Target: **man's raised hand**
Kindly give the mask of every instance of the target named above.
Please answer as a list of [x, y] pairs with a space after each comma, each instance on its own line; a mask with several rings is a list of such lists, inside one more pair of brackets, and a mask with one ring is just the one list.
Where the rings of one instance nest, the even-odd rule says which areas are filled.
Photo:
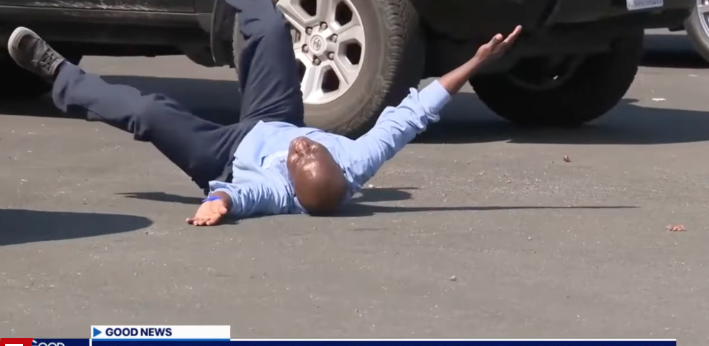
[[518, 25], [506, 38], [501, 34], [497, 34], [487, 43], [480, 46], [474, 58], [480, 63], [484, 63], [498, 58], [506, 52], [511, 47], [522, 31], [522, 27]]
[[521, 33], [522, 27], [517, 25], [516, 28], [506, 37], [500, 34], [495, 35], [489, 42], [479, 47], [475, 56], [462, 65], [446, 74], [439, 79], [439, 82], [450, 95], [456, 94], [469, 79], [477, 73], [485, 64], [494, 60], [506, 52], [512, 45]]

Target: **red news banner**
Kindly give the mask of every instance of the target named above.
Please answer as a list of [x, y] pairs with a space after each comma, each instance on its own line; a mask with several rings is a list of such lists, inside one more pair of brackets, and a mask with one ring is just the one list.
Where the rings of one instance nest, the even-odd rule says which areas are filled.
[[1, 338], [0, 341], [0, 346], [32, 346], [33, 344], [33, 339], [31, 338]]

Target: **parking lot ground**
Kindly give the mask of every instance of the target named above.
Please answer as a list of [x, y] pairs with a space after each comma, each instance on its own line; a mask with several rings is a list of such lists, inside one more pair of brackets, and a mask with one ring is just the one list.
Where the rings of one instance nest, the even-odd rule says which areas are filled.
[[[49, 103], [4, 103], [0, 110], [0, 245], [0, 335], [32, 337], [88, 337], [90, 324], [231, 324], [233, 337], [559, 338], [678, 338], [681, 345], [700, 345], [709, 341], [709, 217], [709, 68], [679, 54], [680, 66], [671, 66], [661, 52], [651, 54], [625, 101], [606, 117], [579, 130], [520, 130], [494, 117], [469, 90], [457, 97], [444, 114], [444, 119], [385, 166], [344, 215], [337, 217], [282, 216], [244, 220], [215, 228], [193, 228], [183, 223], [201, 201], [200, 191], [150, 145], [132, 141], [131, 136], [107, 126], [57, 115]], [[230, 117], [239, 109], [232, 70], [199, 68], [181, 56], [160, 58], [87, 58], [84, 67], [106, 75], [112, 82], [132, 84], [150, 92], [166, 92], [205, 117]], [[669, 232], [669, 224], [684, 224], [687, 232]]]

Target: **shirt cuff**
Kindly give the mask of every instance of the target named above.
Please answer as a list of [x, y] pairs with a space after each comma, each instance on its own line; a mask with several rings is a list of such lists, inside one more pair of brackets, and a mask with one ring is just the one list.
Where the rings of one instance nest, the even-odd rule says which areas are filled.
[[450, 100], [451, 96], [446, 89], [442, 86], [437, 79], [430, 84], [419, 92], [419, 102], [429, 114], [438, 114], [442, 109]]
[[212, 181], [209, 183], [211, 192], [210, 190], [208, 197], [212, 197], [216, 192], [220, 192], [224, 193], [230, 197], [231, 201], [231, 207], [229, 211], [230, 214], [235, 215], [241, 212], [240, 206], [238, 202], [238, 195], [237, 197], [238, 190], [233, 187], [230, 187], [227, 183], [216, 181]]

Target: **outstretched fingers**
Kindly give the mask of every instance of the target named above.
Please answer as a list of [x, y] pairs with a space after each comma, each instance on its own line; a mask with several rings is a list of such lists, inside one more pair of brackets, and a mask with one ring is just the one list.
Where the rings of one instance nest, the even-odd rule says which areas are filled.
[[189, 218], [185, 221], [189, 224], [195, 226], [210, 226], [218, 224], [219, 220], [219, 218], [212, 217], [210, 218]]
[[506, 37], [500, 34], [495, 35], [491, 41], [490, 45], [493, 51], [501, 53], [509, 49], [518, 37], [521, 32], [522, 27], [518, 25], [510, 34]]
[[513, 31], [505, 38], [504, 42], [506, 46], [512, 45], [517, 38], [520, 34], [523, 28], [519, 25], [517, 25]]
[[492, 38], [489, 43], [490, 46], [493, 50], [501, 44], [504, 40], [504, 36], [499, 33], [492, 37]]

